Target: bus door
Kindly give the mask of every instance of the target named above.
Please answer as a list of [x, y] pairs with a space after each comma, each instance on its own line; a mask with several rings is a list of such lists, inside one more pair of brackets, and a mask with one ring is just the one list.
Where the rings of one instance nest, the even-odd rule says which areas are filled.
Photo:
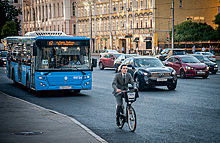
[[21, 64], [22, 60], [22, 54], [21, 56], [22, 52], [22, 47], [19, 43], [18, 56], [18, 80], [19, 78], [18, 82], [21, 82], [22, 80], [22, 68]]

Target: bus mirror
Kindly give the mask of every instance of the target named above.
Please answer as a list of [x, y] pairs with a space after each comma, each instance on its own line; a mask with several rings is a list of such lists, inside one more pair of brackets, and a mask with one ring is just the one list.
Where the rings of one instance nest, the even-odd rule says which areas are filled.
[[92, 67], [97, 67], [97, 59], [93, 58], [92, 59]]
[[33, 56], [37, 56], [37, 49], [36, 42], [34, 42], [33, 45]]

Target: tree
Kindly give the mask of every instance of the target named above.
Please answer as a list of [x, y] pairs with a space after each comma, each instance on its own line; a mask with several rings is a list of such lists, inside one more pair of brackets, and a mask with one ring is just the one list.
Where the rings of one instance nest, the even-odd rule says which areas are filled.
[[220, 26], [219, 28], [220, 24], [220, 14], [219, 12], [216, 16], [215, 14], [215, 20], [213, 20], [213, 21], [214, 24], [218, 24], [218, 26], [216, 30], [217, 36], [219, 40], [220, 38]]
[[13, 21], [8, 22], [3, 26], [2, 31], [1, 33], [2, 37], [13, 36], [19, 35], [18, 34], [16, 27], [16, 22], [12, 20]]
[[206, 24], [207, 23], [200, 23], [188, 21], [185, 21], [180, 24], [175, 26], [174, 27], [174, 41], [180, 41], [178, 42], [185, 41], [204, 41], [213, 40], [217, 40], [217, 35], [215, 31], [211, 26]]
[[[20, 22], [17, 18], [18, 15], [21, 14], [21, 9], [16, 9], [15, 6], [11, 5], [10, 5], [8, 0], [3, 0], [5, 1], [0, 1], [0, 34], [2, 31], [2, 29], [4, 25], [8, 22], [12, 20], [14, 20], [16, 24], [16, 28], [17, 34], [19, 30], [20, 32]], [[0, 37], [1, 39], [4, 38], [4, 36], [3, 38], [1, 34]]]

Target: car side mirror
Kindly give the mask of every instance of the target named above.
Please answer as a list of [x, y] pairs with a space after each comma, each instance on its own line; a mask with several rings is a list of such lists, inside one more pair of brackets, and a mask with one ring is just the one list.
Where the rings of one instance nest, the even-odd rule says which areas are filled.
[[111, 57], [112, 60], [115, 58]]
[[168, 66], [168, 63], [163, 64], [166, 66]]
[[176, 61], [176, 64], [180, 64], [179, 61]]

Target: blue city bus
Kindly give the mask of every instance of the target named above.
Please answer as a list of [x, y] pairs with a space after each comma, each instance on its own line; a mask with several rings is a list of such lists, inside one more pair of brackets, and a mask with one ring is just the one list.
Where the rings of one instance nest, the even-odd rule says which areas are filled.
[[92, 90], [92, 66], [90, 48], [90, 38], [86, 37], [70, 36], [61, 36], [66, 34], [58, 32], [50, 32], [52, 31], [44, 32], [41, 31], [29, 33], [24, 36], [15, 36], [7, 37], [7, 45], [8, 49], [7, 60], [7, 74], [8, 78], [12, 79], [14, 84], [18, 84], [19, 83], [27, 87], [28, 91], [35, 91], [58, 90], [72, 90], [75, 92], [79, 92], [82, 90]]

